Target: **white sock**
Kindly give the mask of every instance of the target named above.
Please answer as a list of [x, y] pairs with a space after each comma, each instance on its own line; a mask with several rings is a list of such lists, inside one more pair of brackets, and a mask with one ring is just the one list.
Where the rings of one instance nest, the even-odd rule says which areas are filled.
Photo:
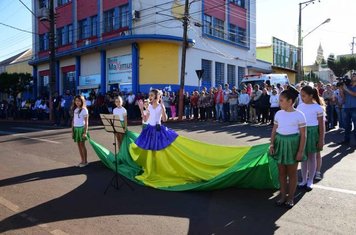
[[313, 181], [315, 176], [316, 170], [316, 155], [314, 152], [313, 154], [309, 154], [307, 162], [308, 162], [308, 167], [307, 167], [308, 169], [309, 177], [307, 181], [307, 186], [310, 187], [313, 185]]

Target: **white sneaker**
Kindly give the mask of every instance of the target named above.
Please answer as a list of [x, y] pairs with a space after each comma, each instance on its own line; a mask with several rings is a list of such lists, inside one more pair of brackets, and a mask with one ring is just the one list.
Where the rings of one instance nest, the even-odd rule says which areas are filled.
[[80, 168], [86, 167], [88, 164], [89, 163], [81, 163], [77, 166]]
[[322, 176], [321, 172], [316, 172], [315, 176], [315, 180], [322, 180]]

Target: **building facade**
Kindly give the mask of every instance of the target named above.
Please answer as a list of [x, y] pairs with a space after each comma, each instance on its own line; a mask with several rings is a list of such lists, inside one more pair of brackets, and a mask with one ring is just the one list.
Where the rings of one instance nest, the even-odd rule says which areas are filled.
[[[168, 88], [175, 91], [179, 89], [182, 37], [183, 33], [181, 19], [183, 15], [184, 1], [154, 0], [150, 1], [130, 0], [55, 0], [56, 56], [56, 89], [61, 94], [66, 90], [77, 92], [84, 89], [98, 89], [102, 94], [117, 87], [124, 91], [141, 92], [148, 92], [150, 88]], [[200, 86], [210, 87], [227, 82], [236, 86], [247, 72], [247, 67], [256, 65], [255, 46], [256, 28], [255, 24], [256, 18], [255, 0], [203, 0], [193, 2], [190, 6], [190, 21], [188, 34], [189, 44], [187, 51], [187, 63], [185, 77], [185, 89], [189, 91], [196, 89]], [[34, 58], [31, 63], [35, 80], [36, 94], [48, 93], [49, 75], [49, 45], [48, 0], [32, 0], [32, 7], [36, 16], [33, 17], [34, 41]], [[200, 85], [195, 70], [205, 69]]]
[[265, 61], [272, 63], [272, 67], [273, 73], [283, 73], [287, 74], [291, 83], [294, 84], [296, 80], [297, 68], [296, 69], [297, 60], [297, 56], [298, 48], [290, 44], [275, 37], [272, 37], [272, 45], [269, 46], [257, 47], [257, 59]]

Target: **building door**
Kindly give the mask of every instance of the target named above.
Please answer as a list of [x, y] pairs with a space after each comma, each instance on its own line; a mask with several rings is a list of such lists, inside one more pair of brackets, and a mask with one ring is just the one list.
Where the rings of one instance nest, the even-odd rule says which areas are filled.
[[204, 71], [202, 78], [201, 86], [203, 87], [207, 87], [207, 89], [210, 89], [212, 85], [211, 86], [212, 78], [212, 61], [203, 59], [202, 61], [202, 65], [201, 67]]

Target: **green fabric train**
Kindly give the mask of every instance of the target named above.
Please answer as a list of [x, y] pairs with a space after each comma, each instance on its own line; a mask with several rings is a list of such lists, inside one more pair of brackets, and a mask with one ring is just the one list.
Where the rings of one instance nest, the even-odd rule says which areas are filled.
[[[174, 142], [164, 149], [156, 151], [146, 150], [140, 148], [134, 143], [139, 134], [128, 131], [125, 135], [118, 156], [118, 170], [120, 174], [133, 181], [139, 184], [163, 190], [174, 191], [199, 190], [213, 190], [231, 187], [265, 189], [279, 188], [278, 177], [278, 169], [276, 161], [268, 156], [268, 144], [257, 145], [252, 147], [248, 146], [239, 147], [214, 145], [200, 142], [180, 136], [178, 136]], [[90, 138], [89, 141], [94, 150], [105, 166], [114, 171], [115, 171], [115, 159], [114, 154], [107, 149]]]

